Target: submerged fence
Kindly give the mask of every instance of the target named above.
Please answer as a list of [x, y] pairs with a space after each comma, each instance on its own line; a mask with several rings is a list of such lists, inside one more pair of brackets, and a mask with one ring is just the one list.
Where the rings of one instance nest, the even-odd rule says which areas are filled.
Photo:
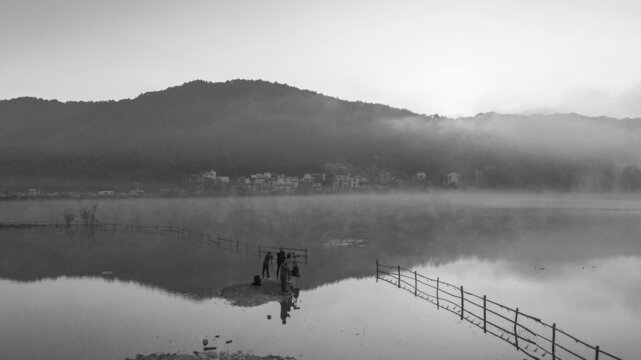
[[533, 359], [550, 359], [554, 360], [581, 359], [585, 360], [592, 359], [622, 359], [603, 350], [598, 346], [593, 346], [571, 335], [557, 327], [555, 323], [551, 325], [544, 322], [540, 319], [520, 312], [518, 308], [514, 309], [490, 300], [485, 295], [481, 296], [465, 291], [463, 286], [457, 286], [440, 280], [440, 278], [433, 279], [401, 267], [382, 265], [376, 259], [376, 281], [381, 280], [389, 283], [435, 305], [439, 309], [443, 309], [450, 312], [488, 333], [509, 343]]
[[68, 223], [61, 221], [56, 221], [42, 222], [34, 221], [32, 222], [10, 222], [0, 223], [0, 231], [18, 231], [31, 230], [35, 232], [53, 230], [78, 230], [82, 229], [94, 231], [143, 233], [171, 235], [184, 239], [196, 241], [209, 246], [224, 250], [231, 251], [238, 254], [260, 256], [271, 250], [277, 251], [282, 250], [295, 255], [298, 263], [308, 264], [308, 253], [307, 249], [303, 249], [275, 246], [270, 246], [223, 238], [197, 231], [170, 225], [137, 225], [121, 224], [98, 222], [77, 222]]

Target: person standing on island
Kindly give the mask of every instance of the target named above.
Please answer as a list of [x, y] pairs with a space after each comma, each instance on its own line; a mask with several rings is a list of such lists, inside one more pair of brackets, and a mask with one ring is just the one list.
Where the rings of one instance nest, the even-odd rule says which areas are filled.
[[285, 261], [285, 253], [281, 247], [279, 252], [277, 254], [277, 265], [276, 276], [278, 277], [280, 272], [280, 268], [281, 266]]
[[273, 257], [271, 254], [271, 252], [267, 252], [267, 253], [264, 258], [262, 272], [262, 277], [265, 278], [265, 273], [267, 274], [267, 278], [271, 277], [270, 276], [269, 271], [269, 266], [273, 258]]
[[285, 263], [287, 271], [287, 282], [290, 282], [291, 278], [291, 272], [293, 268], [293, 262], [292, 253], [288, 253], [286, 258]]
[[300, 289], [300, 270], [298, 266], [298, 263], [296, 259], [296, 255], [294, 255], [293, 258], [293, 265], [291, 269], [291, 277], [292, 289], [293, 289], [295, 293]]
[[289, 270], [287, 266], [288, 266], [286, 262], [283, 262], [279, 267], [280, 272], [279, 276], [281, 284], [281, 290], [282, 292], [286, 292], [288, 290], [287, 286]]

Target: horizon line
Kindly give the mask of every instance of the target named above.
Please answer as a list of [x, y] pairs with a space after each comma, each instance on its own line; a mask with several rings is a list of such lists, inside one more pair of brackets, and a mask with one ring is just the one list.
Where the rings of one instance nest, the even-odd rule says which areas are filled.
[[44, 98], [27, 95], [4, 99], [0, 99], [0, 103], [26, 99], [55, 102], [64, 104], [83, 103], [108, 103], [126, 101], [133, 101], [146, 95], [151, 95], [163, 92], [195, 83], [201, 83], [213, 85], [223, 84], [242, 81], [264, 83], [275, 85], [285, 86], [299, 91], [308, 92], [341, 101], [351, 103], [356, 103], [379, 106], [383, 106], [402, 111], [406, 111], [418, 116], [427, 117], [433, 117], [449, 119], [473, 118], [481, 115], [492, 114], [510, 116], [532, 116], [575, 115], [591, 119], [604, 118], [619, 120], [636, 120], [641, 121], [641, 117], [618, 117], [607, 115], [586, 115], [578, 112], [530, 111], [515, 113], [492, 111], [479, 112], [475, 114], [455, 115], [437, 114], [439, 113], [430, 114], [420, 113], [407, 108], [397, 107], [389, 104], [369, 102], [360, 100], [349, 100], [326, 94], [314, 90], [301, 88], [287, 83], [281, 83], [277, 81], [272, 81], [259, 78], [255, 79], [245, 78], [235, 78], [222, 81], [214, 81], [199, 79], [190, 80], [178, 85], [172, 85], [163, 89], [155, 90], [151, 90], [140, 93], [134, 97], [114, 99], [80, 100], [73, 100], [71, 99], [63, 100], [55, 98]]

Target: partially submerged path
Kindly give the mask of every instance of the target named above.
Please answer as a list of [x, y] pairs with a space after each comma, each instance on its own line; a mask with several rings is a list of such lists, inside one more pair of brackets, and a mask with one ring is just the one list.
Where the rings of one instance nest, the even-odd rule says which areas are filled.
[[0, 231], [33, 231], [37, 232], [66, 230], [67, 231], [81, 230], [111, 232], [138, 233], [145, 233], [175, 236], [182, 239], [196, 241], [213, 248], [230, 251], [237, 254], [249, 256], [256, 256], [260, 257], [270, 251], [281, 249], [296, 256], [299, 263], [307, 264], [308, 260], [308, 249], [303, 249], [261, 244], [224, 238], [202, 232], [171, 225], [141, 225], [106, 223], [97, 221], [93, 222], [84, 222], [76, 221], [67, 223], [63, 221], [22, 221], [18, 222], [0, 222]]

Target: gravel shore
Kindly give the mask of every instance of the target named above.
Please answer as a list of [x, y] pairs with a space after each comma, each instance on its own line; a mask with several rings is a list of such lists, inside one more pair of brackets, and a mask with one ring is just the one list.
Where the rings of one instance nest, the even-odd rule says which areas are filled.
[[[281, 292], [279, 281], [274, 279], [263, 279], [261, 286], [255, 286], [248, 283], [244, 284], [235, 284], [227, 286], [219, 291], [219, 296], [228, 300], [232, 304], [237, 306], [250, 307], [258, 306], [273, 301], [277, 302], [292, 296], [291, 292]], [[166, 353], [160, 354], [152, 354], [144, 355], [140, 354], [133, 358], [128, 358], [125, 360], [233, 360], [295, 360], [295, 358], [272, 355], [261, 356], [245, 353], [241, 351], [233, 353], [226, 351], [204, 351], [192, 354], [170, 354]]]
[[273, 355], [261, 356], [239, 352], [233, 353], [225, 352], [208, 351], [191, 355], [189, 354], [161, 354], [139, 355], [132, 359], [128, 358], [125, 360], [215, 360], [288, 360], [296, 360], [292, 357], [285, 357]]

